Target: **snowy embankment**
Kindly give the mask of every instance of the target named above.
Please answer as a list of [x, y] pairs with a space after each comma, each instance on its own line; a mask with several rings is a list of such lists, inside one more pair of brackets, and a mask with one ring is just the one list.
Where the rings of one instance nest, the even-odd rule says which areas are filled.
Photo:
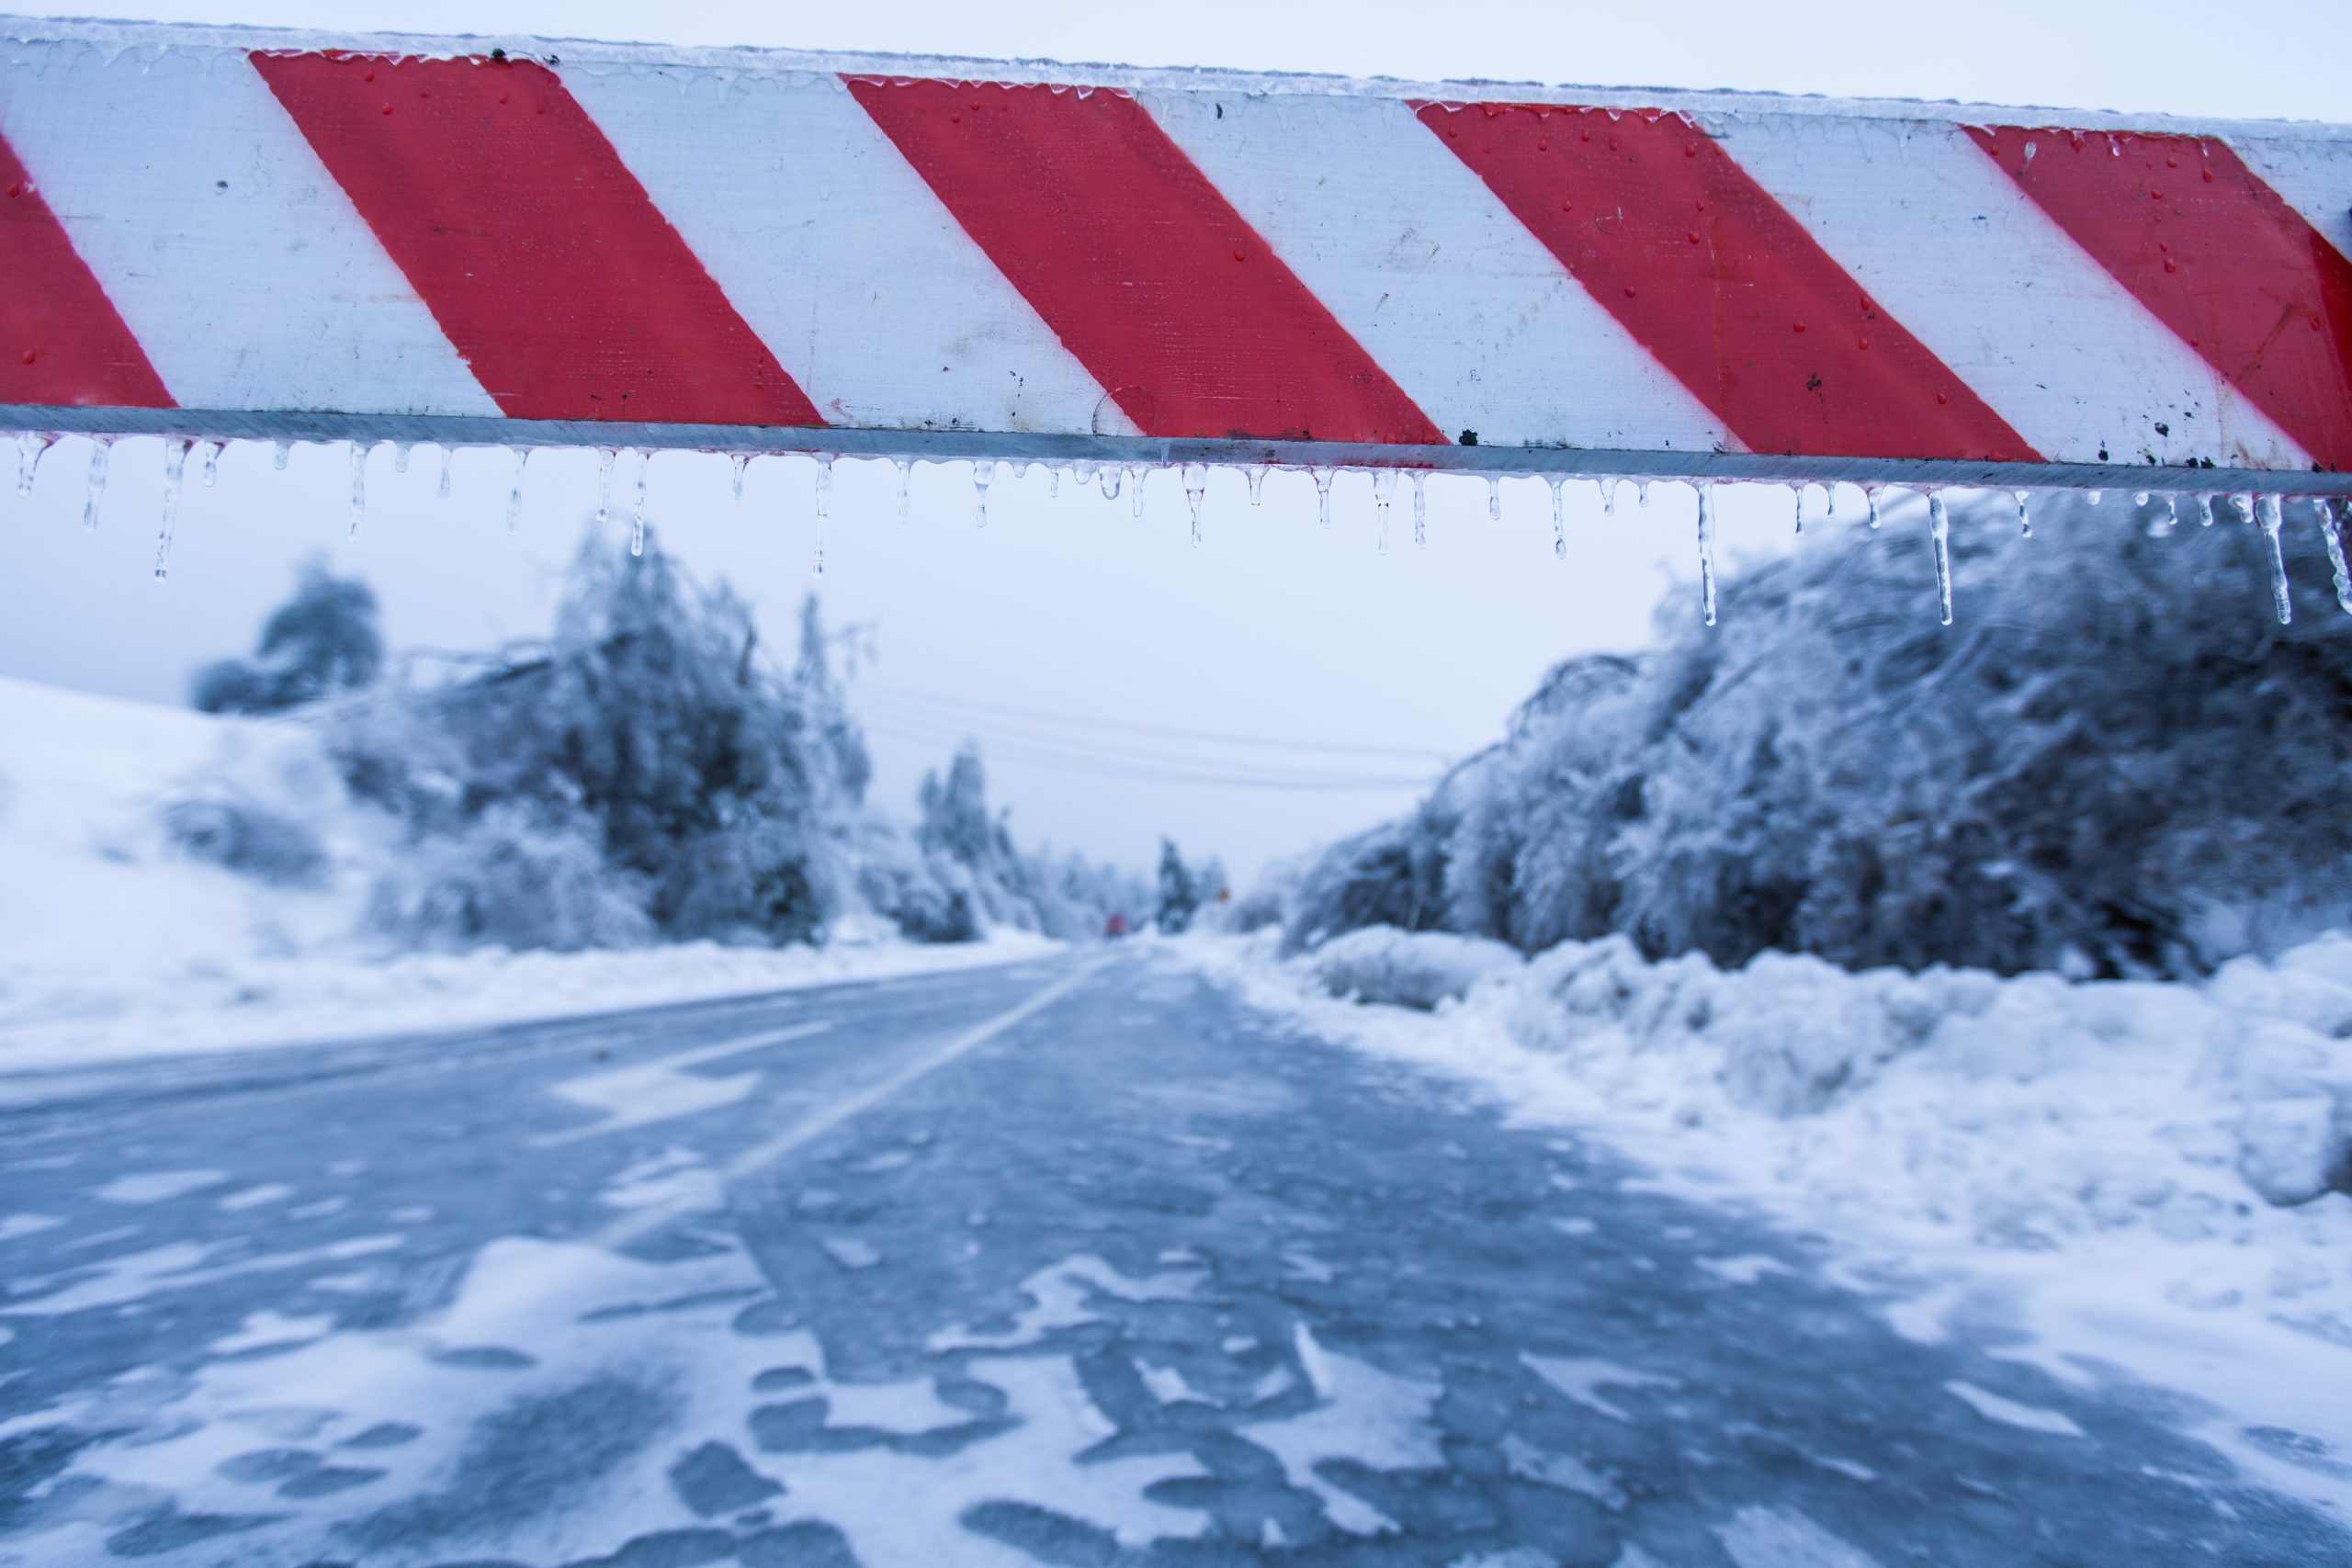
[[[53, 1069], [102, 1059], [269, 1044], [571, 1014], [1002, 962], [1054, 949], [1055, 942], [1016, 932], [981, 942], [933, 948], [904, 943], [881, 920], [844, 920], [825, 948], [730, 947], [709, 942], [575, 953], [399, 953], [359, 934], [374, 874], [402, 851], [392, 823], [351, 803], [310, 727], [298, 721], [231, 718], [67, 691], [0, 676], [0, 1072]], [[198, 778], [208, 802], [241, 793], [302, 807], [302, 823], [322, 849], [322, 864], [270, 883], [208, 861], [168, 824]]]
[[[2352, 937], [2335, 933], [2267, 962], [2239, 959], [2203, 984], [2094, 982], [1952, 970], [1849, 972], [1812, 958], [1770, 953], [1728, 973], [1698, 956], [1648, 963], [1623, 938], [1565, 943], [1528, 961], [1498, 943], [1373, 928], [1285, 963], [1269, 934], [1185, 944], [1193, 961], [1324, 1034], [1482, 1084], [1525, 1119], [1586, 1128], [1634, 1156], [1668, 1189], [1710, 1201], [1742, 1200], [1832, 1244], [1870, 1288], [1894, 1293], [1897, 1324], [1923, 1337], [1966, 1332], [2015, 1340], [2015, 1351], [2081, 1381], [2112, 1362], [2215, 1405], [2214, 1436], [2281, 1483], [2345, 1501], [2352, 1491]], [[2317, 1454], [2272, 1428], [2323, 1439], [2332, 1451]]]

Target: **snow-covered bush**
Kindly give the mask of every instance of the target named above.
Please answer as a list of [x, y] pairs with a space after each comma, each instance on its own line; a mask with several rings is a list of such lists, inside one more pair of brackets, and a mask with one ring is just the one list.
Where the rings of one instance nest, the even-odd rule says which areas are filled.
[[1432, 1010], [1442, 1001], [1459, 999], [1481, 981], [1517, 974], [1526, 964], [1522, 956], [1507, 945], [1488, 940], [1428, 932], [1413, 933], [1384, 926], [1351, 932], [1317, 950], [1306, 963], [1317, 983], [1329, 994], [1366, 1002]]
[[1706, 628], [1679, 598], [1663, 612], [1660, 647], [1636, 660], [1577, 660], [1555, 671], [1500, 745], [1457, 769], [1413, 817], [1338, 846], [1306, 880], [1286, 929], [1293, 946], [1372, 922], [1493, 936], [1527, 952], [1623, 931], [1647, 955], [1696, 952], [1735, 964], [1771, 949], [1813, 953], [1847, 967], [1955, 965], [2118, 976], [2204, 973], [2238, 952], [2278, 952], [2352, 913], [2352, 815], [2342, 803], [2352, 763], [2352, 621], [2336, 609], [2317, 515], [2298, 504], [2285, 545], [2295, 620], [2271, 618], [2267, 542], [2222, 506], [2217, 525], [2164, 527], [2163, 506], [2049, 497], [2027, 539], [2007, 502], [1953, 505], [1957, 625], [1937, 624], [1931, 553], [1917, 507], [1890, 507], [1885, 529], [1820, 532], [1796, 552], [1725, 582], [1718, 626]]
[[164, 827], [172, 841], [185, 853], [269, 885], [307, 887], [318, 884], [328, 866], [326, 851], [311, 827], [284, 813], [246, 799], [225, 796], [181, 799], [164, 808]]
[[453, 833], [423, 835], [378, 878], [370, 894], [368, 915], [372, 929], [407, 947], [460, 949], [480, 946], [563, 951], [637, 945], [650, 940], [654, 931], [632, 878], [615, 873], [600, 852], [592, 825], [582, 819], [548, 819], [516, 802], [493, 803]]

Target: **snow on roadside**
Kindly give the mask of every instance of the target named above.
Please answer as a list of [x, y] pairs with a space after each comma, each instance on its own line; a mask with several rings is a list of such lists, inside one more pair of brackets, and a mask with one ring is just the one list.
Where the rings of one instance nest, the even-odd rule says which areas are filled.
[[[1589, 1131], [1636, 1158], [1660, 1188], [1705, 1201], [1750, 1203], [1784, 1225], [1827, 1238], [1852, 1282], [1884, 1300], [1898, 1328], [1922, 1339], [1970, 1334], [2079, 1383], [2115, 1367], [2210, 1404], [2202, 1433], [2274, 1484], [2352, 1509], [2352, 1228], [2343, 1161], [2352, 1144], [2352, 937], [2334, 934], [2266, 963], [2241, 959], [2203, 985], [2103, 982], [1958, 971], [1849, 973], [1814, 959], [1772, 953], [1728, 973], [1696, 956], [1648, 963], [1623, 938], [1562, 945], [1519, 966], [1499, 964], [1430, 1012], [1350, 1000], [1366, 964], [1278, 958], [1272, 934], [1181, 943], [1185, 960], [1322, 1035], [1478, 1083], [1525, 1121]], [[1384, 932], [1389, 971], [1418, 939]], [[1460, 967], [1450, 948], [1432, 965]]]
[[[399, 849], [370, 814], [353, 807], [307, 724], [217, 716], [0, 678], [0, 1073], [66, 1068], [107, 1060], [545, 1018], [1003, 963], [1057, 950], [1057, 942], [1008, 931], [978, 943], [928, 948], [903, 942], [884, 920], [844, 919], [824, 949], [732, 947], [707, 942], [626, 950], [388, 953], [356, 937], [370, 873]], [[327, 864], [300, 885], [269, 885], [193, 856], [171, 841], [164, 813], [198, 777], [208, 788], [303, 803], [302, 825], [319, 838]]]

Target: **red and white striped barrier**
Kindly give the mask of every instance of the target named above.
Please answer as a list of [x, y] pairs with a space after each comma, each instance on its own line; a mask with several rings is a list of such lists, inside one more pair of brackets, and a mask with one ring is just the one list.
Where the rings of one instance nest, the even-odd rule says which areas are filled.
[[0, 61], [0, 420], [30, 430], [865, 452], [910, 456], [1398, 465], [1583, 473], [2352, 492], [2352, 128], [2185, 122], [1965, 107], [1382, 83], [479, 40], [359, 39], [20, 21]]

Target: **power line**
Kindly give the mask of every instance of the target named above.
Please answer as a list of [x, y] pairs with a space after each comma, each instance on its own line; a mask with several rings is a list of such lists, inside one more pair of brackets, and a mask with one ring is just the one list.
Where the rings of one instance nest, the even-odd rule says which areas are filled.
[[1430, 749], [1295, 739], [1147, 725], [1128, 721], [1079, 716], [978, 699], [953, 698], [881, 682], [861, 682], [860, 691], [935, 708], [988, 713], [1068, 728], [1114, 731], [1161, 739], [1291, 751], [1306, 751], [1369, 757], [1374, 756], [1442, 763], [1450, 760], [1445, 753]]

